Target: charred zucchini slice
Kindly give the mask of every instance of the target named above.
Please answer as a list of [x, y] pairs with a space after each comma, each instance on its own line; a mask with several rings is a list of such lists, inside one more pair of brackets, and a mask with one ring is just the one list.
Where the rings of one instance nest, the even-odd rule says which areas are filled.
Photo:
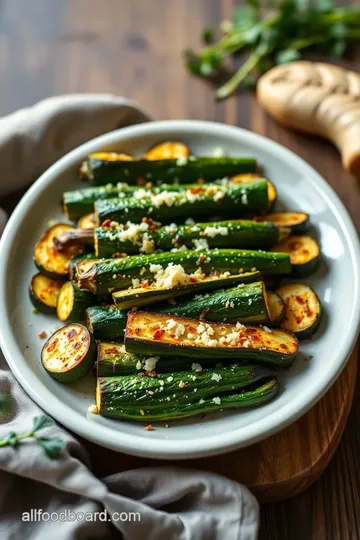
[[65, 232], [72, 228], [71, 225], [65, 224], [57, 224], [57, 225], [50, 227], [44, 234], [36, 245], [34, 251], [34, 261], [36, 266], [41, 273], [47, 276], [55, 278], [66, 278], [69, 271], [71, 258], [79, 253], [83, 250], [83, 246], [74, 246], [61, 251], [57, 249], [54, 243], [54, 238]]
[[[249, 173], [247, 174], [239, 174], [231, 177], [230, 181], [234, 183], [238, 183], [249, 182], [254, 180], [264, 178], [260, 175], [255, 173]], [[270, 180], [266, 179], [267, 184], [268, 204], [268, 210], [272, 209], [277, 199], [277, 193], [276, 189], [274, 185]]]
[[149, 149], [145, 155], [145, 159], [150, 160], [160, 160], [186, 158], [190, 155], [190, 151], [188, 147], [183, 143], [178, 141], [167, 141], [158, 144]]
[[78, 380], [87, 374], [94, 364], [96, 357], [96, 343], [93, 337], [85, 326], [76, 323], [72, 323], [56, 331], [47, 341], [42, 349], [41, 360], [43, 366], [49, 375], [60, 382], [69, 383]]
[[57, 300], [62, 286], [62, 282], [43, 275], [39, 273], [32, 278], [29, 290], [30, 299], [34, 307], [40, 312], [48, 314], [52, 314], [56, 312]]
[[266, 296], [267, 294], [267, 302], [269, 314], [269, 323], [273, 326], [278, 326], [283, 318], [285, 310], [284, 303], [282, 299], [279, 295], [272, 291], [267, 291]]
[[90, 213], [85, 215], [79, 219], [78, 223], [78, 227], [82, 229], [90, 229], [94, 228], [98, 226], [98, 223], [96, 217], [94, 213]]
[[61, 322], [72, 322], [85, 320], [85, 313], [87, 308], [94, 304], [95, 300], [94, 296], [88, 291], [80, 290], [76, 283], [69, 281], [62, 286], [60, 291], [57, 303], [57, 316]]
[[308, 275], [316, 270], [320, 263], [320, 248], [317, 242], [309, 236], [302, 235], [304, 236], [292, 236], [284, 240], [280, 243], [273, 247], [271, 251], [277, 252], [288, 253], [290, 256], [290, 260], [292, 267], [292, 274], [295, 276], [304, 276]]
[[185, 285], [180, 285], [170, 288], [166, 286], [160, 287], [153, 286], [132, 288], [113, 293], [113, 299], [118, 309], [122, 310], [135, 307], [139, 307], [189, 294], [198, 294], [202, 291], [209, 291], [213, 289], [218, 289], [244, 283], [249, 283], [257, 281], [260, 276], [260, 272], [250, 272], [226, 277], [214, 277], [204, 278], [198, 281], [190, 282]]
[[277, 213], [268, 214], [264, 216], [258, 216], [254, 218], [254, 221], [259, 222], [271, 222], [277, 226], [286, 228], [291, 230], [291, 234], [301, 234], [306, 231], [309, 226], [309, 215], [305, 213], [301, 212], [275, 212]]
[[217, 358], [222, 361], [250, 360], [279, 367], [285, 367], [291, 365], [298, 350], [298, 342], [295, 336], [282, 330], [271, 330], [266, 327], [254, 327], [238, 324], [207, 323], [182, 317], [163, 315], [136, 311], [129, 313], [125, 335], [125, 345], [127, 351], [139, 354], [160, 355], [174, 355], [189, 356], [200, 361], [204, 358]]
[[304, 339], [313, 335], [317, 330], [320, 323], [322, 310], [320, 301], [317, 295], [313, 289], [307, 285], [303, 284], [289, 284], [279, 288], [276, 292], [282, 299], [285, 305], [285, 312], [284, 317], [281, 323], [281, 328], [292, 332], [300, 339]]

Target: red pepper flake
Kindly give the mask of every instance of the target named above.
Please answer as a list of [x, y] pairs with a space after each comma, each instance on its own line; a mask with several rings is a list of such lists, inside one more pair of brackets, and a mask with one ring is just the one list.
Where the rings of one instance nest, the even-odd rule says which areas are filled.
[[127, 255], [124, 253], [117, 252], [113, 254], [112, 257], [113, 258], [123, 258]]
[[159, 329], [154, 333], [153, 338], [155, 340], [161, 339], [165, 332], [165, 330], [161, 330]]
[[42, 339], [46, 338], [47, 334], [45, 331], [42, 331], [42, 332], [38, 334], [38, 337]]
[[305, 303], [303, 298], [301, 296], [297, 296], [295, 297], [296, 301], [300, 304], [304, 304]]
[[144, 427], [145, 432], [146, 431], [153, 431], [154, 429], [151, 424]]
[[287, 345], [283, 344], [280, 344], [280, 347], [285, 350], [289, 349], [288, 348]]
[[137, 177], [136, 180], [136, 185], [140, 186], [144, 186], [146, 183], [144, 178], [142, 177]]
[[190, 193], [193, 194], [200, 194], [204, 192], [204, 188], [201, 186], [197, 186], [199, 187], [195, 187], [189, 188]]
[[149, 283], [148, 280], [143, 280], [141, 283], [141, 287], [144, 288], [145, 288], [149, 287]]
[[118, 354], [118, 349], [116, 347], [113, 347], [105, 349], [104, 353], [107, 354]]
[[147, 217], [143, 217], [145, 218], [142, 218], [142, 222], [147, 223], [149, 227], [149, 231], [152, 232], [154, 232], [156, 229], [156, 225], [152, 219]]
[[77, 341], [77, 343], [76, 341], [73, 345], [73, 348], [76, 350], [81, 347], [81, 343]]
[[190, 277], [190, 282], [193, 283], [197, 283], [198, 281], [198, 279], [194, 277]]
[[[55, 339], [52, 343], [47, 346], [47, 350], [48, 352], [52, 352], [55, 348], [57, 344], [58, 339]], [[40, 335], [39, 336], [40, 338]]]
[[197, 266], [199, 266], [204, 262], [206, 257], [205, 256], [204, 254], [201, 254], [198, 259], [196, 263]]
[[106, 219], [102, 224], [101, 227], [108, 228], [110, 228], [111, 221], [110, 219]]
[[117, 277], [120, 279], [125, 279], [125, 276], [120, 274], [117, 274]]
[[263, 222], [264, 220], [265, 219], [261, 216], [255, 216], [253, 219], [254, 222]]
[[204, 309], [200, 316], [200, 320], [203, 321], [205, 318], [207, 314], [210, 310], [210, 308], [208, 307]]

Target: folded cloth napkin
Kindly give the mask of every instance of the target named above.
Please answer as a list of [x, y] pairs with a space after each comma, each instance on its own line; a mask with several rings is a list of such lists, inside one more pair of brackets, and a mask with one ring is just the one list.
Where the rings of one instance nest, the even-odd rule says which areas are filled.
[[[258, 503], [247, 489], [235, 482], [212, 473], [170, 467], [156, 467], [122, 472], [99, 480], [91, 473], [91, 465], [85, 447], [59, 425], [44, 428], [42, 434], [49, 437], [57, 436], [66, 443], [57, 460], [46, 457], [41, 446], [30, 441], [24, 442], [15, 448], [8, 446], [0, 447], [0, 539], [15, 540], [21, 538], [40, 540], [98, 539], [121, 538], [129, 540], [255, 540], [258, 529]], [[47, 99], [30, 108], [22, 110], [0, 120], [0, 168], [7, 173], [0, 178], [0, 196], [28, 185], [52, 163], [74, 147], [102, 133], [131, 124], [147, 121], [149, 116], [136, 105], [126, 99], [110, 95], [70, 95]], [[21, 433], [29, 431], [34, 416], [42, 413], [16, 382], [0, 352], [0, 393], [11, 395], [12, 403], [11, 412], [0, 416], [0, 441], [6, 438], [10, 432]], [[5, 217], [0, 213], [0, 226], [5, 224]]]

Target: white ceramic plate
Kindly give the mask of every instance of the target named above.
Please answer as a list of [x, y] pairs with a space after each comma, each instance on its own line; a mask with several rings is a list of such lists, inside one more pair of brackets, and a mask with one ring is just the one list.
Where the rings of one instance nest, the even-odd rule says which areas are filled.
[[[116, 131], [93, 140], [70, 153], [55, 164], [30, 188], [12, 215], [0, 243], [0, 306], [1, 312], [0, 343], [11, 369], [28, 394], [46, 411], [71, 430], [101, 445], [136, 455], [163, 458], [192, 458], [224, 452], [251, 444], [285, 427], [307, 411], [327, 390], [343, 369], [354, 345], [359, 324], [359, 249], [357, 236], [348, 214], [336, 195], [323, 179], [308, 165], [292, 153], [274, 142], [245, 130], [213, 123], [194, 121], [169, 121], [144, 124]], [[324, 315], [319, 333], [313, 341], [301, 342], [301, 351], [291, 370], [282, 377], [282, 391], [278, 398], [266, 406], [248, 411], [210, 414], [201, 420], [197, 418], [171, 424], [168, 430], [157, 425], [154, 431], [145, 431], [142, 424], [112, 420], [89, 414], [86, 409], [94, 402], [94, 380], [91, 376], [73, 386], [61, 385], [50, 378], [40, 366], [40, 353], [43, 342], [37, 335], [44, 330], [49, 334], [60, 326], [55, 318], [32, 313], [32, 307], [28, 298], [28, 285], [35, 270], [32, 261], [33, 246], [50, 221], [56, 218], [63, 220], [60, 204], [62, 191], [82, 186], [77, 177], [78, 166], [88, 153], [102, 149], [124, 151], [131, 154], [141, 153], [155, 143], [167, 139], [179, 139], [187, 143], [195, 154], [212, 154], [215, 147], [222, 147], [227, 155], [240, 156], [254, 156], [264, 168], [265, 175], [273, 180], [278, 190], [280, 204], [289, 209], [305, 211], [310, 214], [323, 253], [323, 262], [320, 270], [307, 281], [316, 288], [324, 307]]]

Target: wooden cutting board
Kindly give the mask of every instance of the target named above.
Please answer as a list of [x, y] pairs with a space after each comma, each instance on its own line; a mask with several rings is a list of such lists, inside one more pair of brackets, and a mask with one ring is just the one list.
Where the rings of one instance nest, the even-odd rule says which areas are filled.
[[91, 456], [95, 474], [101, 477], [117, 472], [152, 465], [174, 465], [212, 471], [238, 481], [248, 486], [261, 502], [273, 502], [285, 499], [295, 495], [310, 486], [321, 474], [329, 463], [341, 439], [351, 407], [354, 393], [357, 370], [357, 348], [355, 348], [346, 367], [337, 381], [323, 398], [306, 414], [295, 423], [277, 434], [250, 447], [219, 456], [190, 460], [174, 461], [139, 458], [104, 449], [94, 444], [86, 443]]

